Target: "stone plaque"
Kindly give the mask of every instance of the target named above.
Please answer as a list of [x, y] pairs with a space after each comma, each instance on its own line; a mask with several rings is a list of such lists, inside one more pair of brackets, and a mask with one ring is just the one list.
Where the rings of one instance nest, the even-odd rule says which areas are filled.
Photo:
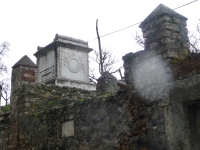
[[22, 74], [21, 80], [32, 82], [35, 82], [36, 78], [36, 76], [35, 78], [36, 72], [33, 70], [24, 70]]
[[62, 123], [62, 137], [74, 136], [74, 120], [70, 120], [72, 121], [69, 121]]

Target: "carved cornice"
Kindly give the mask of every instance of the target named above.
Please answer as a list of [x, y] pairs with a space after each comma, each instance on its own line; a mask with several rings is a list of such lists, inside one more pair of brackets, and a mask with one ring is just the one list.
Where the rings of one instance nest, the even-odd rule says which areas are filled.
[[72, 49], [75, 50], [83, 51], [84, 52], [88, 53], [92, 51], [93, 49], [86, 47], [84, 47], [70, 43], [67, 43], [59, 41], [55, 41], [53, 42], [37, 51], [34, 55], [35, 56], [38, 58], [39, 56], [44, 55], [50, 50], [53, 50], [55, 48], [59, 47], [59, 46]]

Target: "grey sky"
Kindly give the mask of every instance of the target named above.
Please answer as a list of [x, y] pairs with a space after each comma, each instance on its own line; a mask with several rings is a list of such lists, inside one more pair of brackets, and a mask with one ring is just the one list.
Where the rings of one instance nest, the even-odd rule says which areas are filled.
[[[35, 58], [32, 54], [36, 52], [38, 46], [45, 46], [51, 42], [55, 36], [56, 33], [63, 35], [69, 36], [86, 41], [90, 41], [96, 37], [95, 25], [98, 18], [99, 22], [99, 33], [102, 35], [139, 22], [145, 19], [151, 12], [156, 7], [161, 3], [173, 9], [174, 8], [192, 1], [188, 0], [175, 1], [169, 0], [139, 0], [137, 1], [131, 0], [89, 0], [26, 0], [0, 0], [0, 7], [1, 5], [0, 14], [1, 21], [0, 30], [0, 43], [7, 41], [11, 44], [9, 58], [6, 58], [5, 61], [9, 68], [23, 56], [28, 55], [35, 62]], [[102, 45], [105, 46], [112, 47], [112, 49], [119, 59], [127, 53], [141, 50], [136, 45], [130, 33], [134, 33], [138, 29], [138, 25], [120, 32], [102, 38]], [[191, 29], [200, 17], [199, 14], [200, 3], [198, 0], [197, 2], [176, 10], [178, 12], [188, 18], [188, 28]], [[93, 49], [97, 48], [97, 39], [88, 45]], [[119, 66], [123, 64], [122, 60], [118, 65]]]

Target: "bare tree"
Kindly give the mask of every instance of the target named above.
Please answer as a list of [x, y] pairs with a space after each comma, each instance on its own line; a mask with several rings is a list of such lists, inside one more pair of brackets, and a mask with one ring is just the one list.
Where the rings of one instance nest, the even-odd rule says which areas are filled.
[[143, 34], [136, 31], [135, 34], [131, 34], [131, 35], [135, 41], [137, 45], [138, 45], [142, 48], [146, 47], [145, 46], [145, 40], [142, 35]]
[[[99, 34], [98, 25], [98, 19], [96, 19], [96, 30], [98, 42], [99, 51], [95, 50], [94, 53], [94, 57], [90, 57], [90, 63], [93, 62], [97, 63], [98, 67], [98, 70], [101, 75], [102, 73], [107, 71], [111, 73], [111, 74], [119, 71], [120, 75], [121, 75], [121, 79], [122, 77], [120, 69], [121, 67], [119, 69], [115, 70], [114, 66], [118, 61], [115, 56], [116, 55], [113, 55], [112, 51], [111, 51], [106, 48], [102, 49], [101, 46], [101, 42]], [[90, 68], [89, 72], [89, 76], [90, 82], [92, 82], [96, 84], [97, 78], [95, 76], [95, 71], [94, 67], [93, 69]]]
[[10, 98], [10, 89], [11, 91], [10, 87], [10, 83], [9, 85], [10, 79], [9, 78], [5, 78], [7, 79], [2, 79], [4, 80], [0, 81], [0, 84], [2, 88], [2, 93], [1, 97], [5, 100], [6, 104], [7, 106], [8, 104], [8, 102]]
[[8, 50], [9, 52], [9, 43], [7, 42], [3, 42], [0, 46], [0, 75], [4, 74], [2, 73], [7, 73], [7, 68], [5, 64], [3, 62], [3, 56], [4, 58], [6, 54], [7, 55]]
[[196, 28], [197, 31], [200, 35], [200, 20], [199, 18]]
[[190, 51], [196, 53], [200, 53], [200, 18], [198, 22], [197, 21], [196, 30], [194, 31], [189, 31], [189, 37], [190, 43], [189, 41], [190, 45]]
[[189, 32], [189, 36], [190, 42], [189, 41], [190, 45], [190, 51], [195, 53], [199, 53], [200, 52], [199, 48], [200, 38], [198, 35], [193, 32]]
[[[106, 71], [107, 71], [111, 73], [113, 73], [116, 69], [114, 68], [114, 64], [115, 64], [120, 60], [117, 60], [115, 56], [112, 51], [111, 51], [106, 48], [102, 49], [102, 65], [104, 73]], [[96, 50], [94, 51], [95, 57], [91, 59], [93, 59], [93, 61], [95, 61], [99, 66], [99, 73], [101, 73], [100, 66], [101, 62], [100, 61], [99, 54]]]
[[[3, 59], [7, 54], [9, 50], [9, 43], [7, 42], [3, 42], [0, 46], [0, 76], [3, 76], [5, 72], [6, 74], [7, 72], [7, 66], [4, 64]], [[10, 92], [9, 81], [11, 80], [7, 79], [4, 79], [0, 81], [1, 91], [1, 96], [6, 102], [6, 106], [8, 103], [9, 98], [10, 100]]]
[[[97, 78], [96, 79], [95, 68], [91, 68], [91, 67], [89, 68], [89, 80], [92, 83], [96, 84]], [[90, 64], [93, 62], [91, 61], [91, 57], [90, 57]], [[90, 65], [90, 66], [92, 66]]]
[[[120, 61], [115, 57], [115, 56], [111, 50], [110, 51], [107, 47], [103, 47], [105, 48], [101, 49], [102, 53], [102, 64], [103, 72], [106, 72], [107, 71], [111, 73], [112, 74], [118, 72], [120, 68], [123, 68], [121, 67], [117, 68], [116, 69], [115, 64]], [[90, 63], [94, 63], [98, 65], [98, 70], [101, 75], [101, 63], [99, 55], [100, 55], [98, 51], [96, 50], [94, 50], [93, 53], [93, 57], [90, 57]], [[95, 68], [91, 69], [90, 67], [90, 81], [94, 83], [95, 83], [96, 79], [97, 80], [95, 72], [96, 71]]]

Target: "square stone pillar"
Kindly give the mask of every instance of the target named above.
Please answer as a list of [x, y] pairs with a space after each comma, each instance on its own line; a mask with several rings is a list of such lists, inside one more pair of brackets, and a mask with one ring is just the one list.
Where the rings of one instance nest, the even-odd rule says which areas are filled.
[[145, 38], [145, 50], [156, 50], [157, 54], [162, 53], [164, 57], [180, 59], [183, 59], [188, 56], [189, 50], [189, 45], [188, 32], [186, 26], [186, 22], [187, 18], [179, 14], [173, 10], [162, 4], [159, 5], [159, 6], [155, 8], [151, 14], [141, 23], [139, 27], [141, 28], [143, 33], [143, 37]]
[[[18, 149], [19, 141], [18, 142], [19, 136], [19, 121], [21, 110], [21, 104], [22, 106], [20, 99], [18, 99], [18, 92], [17, 92], [22, 84], [34, 84], [36, 80], [36, 73], [37, 67], [35, 63], [26, 55], [19, 60], [19, 61], [13, 65], [12, 69], [11, 86], [11, 90], [10, 107], [11, 105], [10, 113], [9, 136], [8, 141], [7, 143], [9, 144], [8, 147], [9, 150], [14, 149]], [[25, 107], [24, 105], [23, 108]]]

